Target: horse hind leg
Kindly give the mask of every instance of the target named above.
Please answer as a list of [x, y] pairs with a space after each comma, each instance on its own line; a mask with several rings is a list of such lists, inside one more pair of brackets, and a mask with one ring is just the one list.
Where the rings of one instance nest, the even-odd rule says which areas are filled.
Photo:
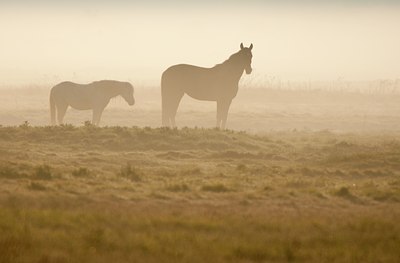
[[183, 92], [181, 93], [176, 93], [172, 95], [166, 96], [164, 95], [162, 98], [162, 125], [165, 126], [176, 127], [175, 117], [176, 115], [179, 104], [184, 94]]
[[176, 124], [175, 119], [180, 102], [184, 94], [185, 93], [180, 93], [182, 94], [178, 94], [174, 99], [173, 102], [170, 106], [169, 113], [170, 111], [170, 115], [169, 117], [171, 125], [171, 127], [175, 128], [176, 126]]
[[217, 118], [216, 123], [216, 128], [219, 129], [221, 128], [222, 114], [221, 114], [222, 112], [221, 107], [222, 103], [218, 102], [217, 103], [217, 109], [216, 120]]
[[51, 92], [50, 97], [50, 119], [51, 125], [56, 125], [56, 107], [53, 95]]
[[162, 126], [165, 127], [169, 127], [170, 125], [170, 117], [166, 106], [164, 105], [165, 103], [166, 102], [162, 101]]
[[170, 116], [169, 107], [170, 101], [167, 94], [166, 93], [166, 88], [162, 82], [161, 87], [161, 98], [162, 122], [162, 126], [165, 127], [169, 127], [170, 125]]
[[104, 108], [97, 108], [93, 110], [92, 123], [94, 125], [98, 126], [100, 122], [102, 113], [103, 113]]

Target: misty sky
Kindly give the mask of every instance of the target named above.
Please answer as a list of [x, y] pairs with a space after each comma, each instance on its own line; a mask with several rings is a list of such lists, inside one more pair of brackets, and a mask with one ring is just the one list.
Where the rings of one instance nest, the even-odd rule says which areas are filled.
[[146, 4], [136, 1], [0, 1], [0, 86], [36, 84], [52, 84], [64, 80], [87, 82], [99, 79], [118, 79], [157, 86], [162, 71], [172, 64], [187, 63], [208, 67], [221, 62], [238, 50], [241, 41], [247, 46], [253, 43], [253, 77], [274, 76], [286, 80], [334, 80], [340, 78], [348, 80], [371, 80], [385, 78], [400, 78], [400, 5], [394, 1], [217, 1], [146, 1]]

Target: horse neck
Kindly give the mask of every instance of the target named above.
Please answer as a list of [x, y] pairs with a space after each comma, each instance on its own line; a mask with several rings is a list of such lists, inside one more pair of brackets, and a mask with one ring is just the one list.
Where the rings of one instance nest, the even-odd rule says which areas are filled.
[[237, 81], [238, 83], [240, 79], [243, 74], [244, 70], [245, 70], [245, 66], [240, 64], [235, 61], [229, 61], [229, 60], [220, 65], [224, 68], [220, 70], [222, 70], [230, 75], [230, 76], [235, 82]]
[[104, 94], [111, 99], [111, 98], [115, 97], [119, 95], [121, 95], [122, 91], [122, 88], [119, 86], [110, 86], [112, 85], [105, 87], [103, 90]]

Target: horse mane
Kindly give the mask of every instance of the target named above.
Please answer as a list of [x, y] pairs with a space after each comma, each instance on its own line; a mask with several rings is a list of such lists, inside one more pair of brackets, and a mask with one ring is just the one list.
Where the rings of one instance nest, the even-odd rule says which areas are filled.
[[215, 65], [214, 68], [215, 68], [228, 64], [236, 62], [239, 54], [241, 51], [240, 49], [239, 51], [231, 55], [228, 59], [221, 63]]

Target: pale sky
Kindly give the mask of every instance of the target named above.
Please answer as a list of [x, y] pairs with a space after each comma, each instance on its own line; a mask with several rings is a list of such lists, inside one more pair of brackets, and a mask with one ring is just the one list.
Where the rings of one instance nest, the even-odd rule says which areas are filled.
[[209, 67], [221, 62], [238, 50], [241, 42], [246, 46], [253, 42], [253, 76], [247, 77], [274, 76], [286, 80], [334, 80], [340, 78], [348, 80], [371, 80], [387, 78], [400, 78], [400, 5], [393, 1], [283, 1], [238, 1], [221, 1], [216, 4], [212, 1], [149, 1], [146, 5], [133, 1], [26, 1], [0, 1], [0, 87], [19, 85], [50, 84], [65, 80], [88, 82], [99, 79], [120, 79], [148, 85], [158, 85], [161, 74], [168, 66], [179, 63], [186, 63]]

